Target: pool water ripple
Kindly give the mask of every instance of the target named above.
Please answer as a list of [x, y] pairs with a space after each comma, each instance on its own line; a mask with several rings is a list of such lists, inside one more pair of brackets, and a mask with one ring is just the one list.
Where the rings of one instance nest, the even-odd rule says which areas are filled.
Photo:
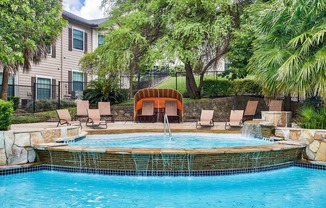
[[271, 171], [258, 173], [235, 175], [203, 177], [145, 177], [113, 176], [90, 174], [55, 172], [57, 171], [42, 171], [2, 176], [0, 178], [1, 207], [127, 207], [185, 207], [189, 208], [204, 207], [305, 207], [326, 207], [326, 201], [324, 195], [326, 191], [326, 171], [295, 167]]
[[85, 146], [108, 147], [118, 147], [141, 148], [212, 148], [229, 147], [261, 145], [271, 144], [271, 142], [260, 139], [247, 137], [237, 134], [222, 134], [200, 133], [174, 133], [171, 138], [161, 133], [131, 133], [129, 134], [119, 134], [97, 135], [90, 135], [83, 139], [76, 142], [69, 143], [72, 146]]

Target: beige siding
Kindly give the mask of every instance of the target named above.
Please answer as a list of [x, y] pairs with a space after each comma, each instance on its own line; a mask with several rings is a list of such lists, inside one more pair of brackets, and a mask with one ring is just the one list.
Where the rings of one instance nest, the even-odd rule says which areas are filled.
[[[80, 71], [79, 65], [79, 61], [84, 54], [84, 51], [81, 51], [74, 49], [71, 51], [68, 50], [69, 39], [68, 34], [68, 28], [70, 27], [78, 29], [83, 31], [87, 33], [87, 51], [89, 52], [93, 51], [94, 46], [97, 46], [97, 42], [93, 44], [94, 39], [92, 30], [95, 30], [87, 26], [79, 24], [69, 23], [69, 25], [64, 28], [61, 35], [56, 42], [56, 57], [52, 59], [51, 54], [38, 65], [33, 65], [31, 71], [27, 73], [23, 73], [21, 69], [15, 76], [16, 84], [20, 85], [24, 85], [31, 86], [31, 77], [43, 77], [55, 79], [57, 85], [59, 81], [68, 82], [68, 71]], [[16, 96], [26, 97], [27, 92], [25, 91]], [[62, 93], [66, 94], [68, 90], [63, 85]], [[92, 76], [88, 76], [87, 81], [91, 80]]]

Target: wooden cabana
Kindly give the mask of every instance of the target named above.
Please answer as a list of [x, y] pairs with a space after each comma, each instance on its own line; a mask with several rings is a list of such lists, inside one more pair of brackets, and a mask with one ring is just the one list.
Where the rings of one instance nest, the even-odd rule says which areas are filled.
[[135, 95], [134, 98], [134, 120], [137, 121], [137, 115], [141, 114], [142, 106], [142, 102], [145, 100], [149, 100], [154, 101], [154, 111], [157, 117], [157, 121], [163, 121], [163, 117], [165, 112], [165, 102], [168, 101], [176, 101], [177, 103], [178, 113], [179, 117], [179, 121], [182, 121], [183, 113], [183, 98], [181, 94], [177, 91], [172, 89], [164, 89], [148, 88], [147, 88], [139, 90]]

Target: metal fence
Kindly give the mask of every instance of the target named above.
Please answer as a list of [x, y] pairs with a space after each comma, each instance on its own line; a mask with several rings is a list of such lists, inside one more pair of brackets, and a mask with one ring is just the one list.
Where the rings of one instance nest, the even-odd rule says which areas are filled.
[[[34, 83], [30, 85], [8, 85], [8, 96], [18, 97], [20, 98], [19, 109], [29, 112], [36, 112], [48, 110], [52, 110], [74, 106], [75, 104], [74, 100], [83, 98], [83, 90], [86, 89], [89, 83], [87, 82], [67, 82], [59, 81], [57, 85], [48, 84], [42, 83]], [[132, 81], [134, 92], [136, 92], [140, 89], [149, 87], [153, 87], [160, 82], [165, 79], [169, 75], [167, 73], [161, 74], [163, 73], [157, 74], [152, 73], [148, 74], [143, 74], [140, 76], [137, 75], [133, 76]], [[129, 89], [130, 85], [130, 76], [120, 76], [120, 88]], [[0, 93], [2, 90], [2, 85], [0, 85]]]

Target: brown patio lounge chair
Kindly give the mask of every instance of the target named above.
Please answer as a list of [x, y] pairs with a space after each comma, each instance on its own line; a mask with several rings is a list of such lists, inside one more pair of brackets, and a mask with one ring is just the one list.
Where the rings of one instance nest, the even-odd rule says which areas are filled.
[[165, 101], [165, 113], [168, 117], [169, 118], [173, 118], [177, 119], [178, 123], [180, 123], [179, 115], [178, 114], [177, 101], [167, 101], [169, 100]]
[[77, 104], [77, 109], [75, 117], [76, 120], [81, 117], [86, 117], [86, 118], [88, 117], [88, 113], [87, 111], [89, 108], [89, 101], [87, 100], [78, 100], [76, 104]]
[[226, 130], [226, 126], [235, 127], [241, 127], [243, 124], [243, 118], [244, 110], [231, 110], [229, 121], [225, 123], [225, 128]]
[[202, 110], [201, 113], [200, 120], [196, 122], [196, 128], [198, 128], [198, 126], [204, 126], [213, 127], [214, 125], [213, 117], [214, 115], [214, 110]]
[[79, 125], [82, 129], [82, 126], [80, 122], [81, 121], [73, 121], [69, 112], [68, 109], [60, 109], [56, 110], [56, 111], [59, 118], [59, 120], [57, 126], [58, 128], [59, 124], [62, 125], [66, 124], [69, 125]]
[[102, 120], [107, 120], [104, 118], [111, 118], [111, 120], [114, 124], [114, 118], [111, 112], [110, 103], [111, 102], [98, 102], [98, 107], [100, 114]]
[[282, 111], [283, 109], [283, 101], [281, 100], [271, 100], [269, 104], [269, 111]]
[[137, 115], [137, 119], [139, 122], [145, 118], [149, 118], [152, 119], [152, 122], [155, 122], [155, 119], [156, 115], [154, 113], [154, 101], [152, 100], [144, 100], [142, 103], [142, 110], [141, 114]]
[[243, 119], [250, 120], [248, 119], [253, 119], [256, 114], [258, 105], [258, 101], [248, 101], [245, 109], [243, 117], [245, 118]]
[[86, 126], [90, 126], [94, 128], [95, 127], [99, 127], [101, 125], [105, 125], [105, 128], [107, 128], [107, 121], [103, 120], [101, 120], [99, 109], [89, 109], [87, 110], [88, 112], [88, 118], [86, 122]]

